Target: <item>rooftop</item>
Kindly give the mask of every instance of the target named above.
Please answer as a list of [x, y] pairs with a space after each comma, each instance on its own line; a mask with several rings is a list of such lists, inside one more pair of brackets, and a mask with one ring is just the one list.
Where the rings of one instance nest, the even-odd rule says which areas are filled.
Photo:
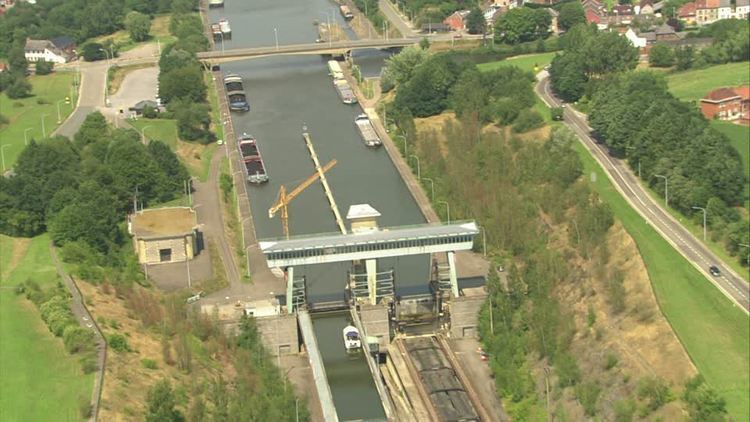
[[363, 218], [378, 217], [382, 215], [371, 206], [368, 204], [358, 204], [350, 206], [346, 218], [346, 220]]
[[709, 92], [706, 96], [701, 99], [702, 101], [715, 102], [723, 101], [731, 99], [740, 97], [736, 91], [730, 88], [722, 87]]
[[165, 208], [149, 209], [138, 212], [130, 217], [131, 229], [131, 233], [137, 237], [142, 238], [153, 238], [181, 236], [192, 232], [197, 224], [195, 211], [187, 207], [174, 207], [172, 208]]

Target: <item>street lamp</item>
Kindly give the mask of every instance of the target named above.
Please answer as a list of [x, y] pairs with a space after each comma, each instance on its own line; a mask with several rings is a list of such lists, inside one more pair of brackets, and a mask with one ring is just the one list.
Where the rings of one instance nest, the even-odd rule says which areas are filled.
[[278, 31], [277, 28], [274, 27], [274, 34], [276, 50], [278, 51], [279, 49], [278, 35]]
[[704, 243], [706, 240], [706, 222], [707, 212], [705, 208], [701, 207], [693, 206], [692, 209], [702, 210], [703, 214], [703, 237]]
[[413, 154], [411, 154], [411, 157], [415, 159], [417, 164], [417, 178], [420, 179], [421, 179], [421, 174], [419, 157]]
[[28, 131], [34, 129], [32, 128], [26, 128], [24, 131], [24, 141], [25, 145], [28, 145], [28, 140], [27, 133]]
[[654, 176], [658, 178], [663, 178], [665, 183], [665, 203], [666, 207], [670, 206], [668, 204], [668, 180], [666, 176], [662, 175], [655, 174]]
[[57, 124], [59, 125], [62, 121], [61, 117], [60, 104], [61, 102], [65, 102], [66, 100], [64, 99], [62, 100], [58, 100], [56, 104], [57, 108]]
[[12, 145], [8, 144], [7, 144], [5, 145], [0, 146], [0, 158], [2, 162], [2, 168], [3, 174], [6, 170], [6, 168], [4, 158], [4, 153], [3, 149]]
[[46, 138], [45, 121], [46, 120], [44, 120], [46, 116], [49, 116], [49, 114], [42, 114], [41, 117], [41, 121], [42, 137], [43, 139]]
[[445, 204], [446, 207], [447, 221], [449, 225], [451, 223], [450, 210], [449, 203], [446, 201], [438, 201], [438, 203]]
[[435, 201], [434, 200], [434, 183], [433, 179], [429, 178], [422, 178], [422, 180], [425, 180], [430, 182], [431, 184], [431, 200]]
[[141, 139], [143, 144], [145, 144], [146, 143], [145, 132], [146, 129], [151, 127], [151, 125], [147, 125], [142, 128], [141, 129]]
[[408, 151], [407, 138], [403, 135], [395, 135], [395, 137], [399, 137], [403, 139], [404, 147], [404, 155], [406, 156], [408, 155]]
[[485, 258], [487, 256], [486, 251], [486, 235], [484, 227], [480, 226], [476, 226], [481, 230], [482, 234], [483, 246], [483, 254]]

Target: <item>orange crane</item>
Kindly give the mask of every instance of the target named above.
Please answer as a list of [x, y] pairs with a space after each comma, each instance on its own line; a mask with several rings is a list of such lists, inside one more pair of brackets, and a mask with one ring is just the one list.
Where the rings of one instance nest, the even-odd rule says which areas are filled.
[[324, 166], [321, 169], [301, 183], [290, 192], [287, 194], [285, 186], [283, 184], [280, 188], [277, 201], [272, 205], [268, 212], [269, 218], [273, 218], [276, 213], [281, 209], [281, 216], [284, 234], [287, 239], [289, 238], [288, 213], [288, 206], [292, 200], [313, 183], [320, 178], [320, 176], [331, 168], [336, 165], [337, 161], [333, 159]]

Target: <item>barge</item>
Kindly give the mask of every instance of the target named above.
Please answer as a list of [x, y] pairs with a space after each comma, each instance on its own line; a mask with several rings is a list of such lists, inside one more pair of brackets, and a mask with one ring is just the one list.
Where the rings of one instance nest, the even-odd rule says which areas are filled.
[[359, 114], [355, 120], [355, 124], [357, 127], [364, 143], [368, 147], [377, 147], [382, 144], [381, 140], [377, 134], [369, 118], [366, 114]]
[[351, 20], [354, 16], [350, 8], [346, 5], [341, 5], [340, 8], [340, 12], [343, 17], [347, 20]]
[[230, 74], [224, 77], [224, 83], [230, 110], [235, 111], [245, 112], [250, 110], [250, 106], [247, 100], [243, 85], [243, 79], [238, 75], [234, 74]]
[[231, 37], [231, 28], [229, 23], [227, 19], [223, 18], [223, 19], [219, 20], [219, 26], [223, 35], [227, 38]]
[[257, 140], [253, 136], [243, 133], [243, 135], [239, 137], [238, 144], [243, 161], [245, 166], [247, 181], [253, 184], [259, 184], [267, 182], [269, 178], [257, 144]]
[[343, 79], [344, 79], [344, 75], [340, 65], [338, 61], [334, 60], [329, 60], [327, 64], [329, 69], [329, 74], [334, 80]]
[[224, 0], [209, 0], [208, 5], [209, 8], [219, 8], [224, 7]]
[[353, 92], [351, 87], [346, 80], [342, 79], [335, 79], [334, 82], [334, 86], [339, 96], [343, 103], [348, 104], [353, 104], [357, 103], [357, 99]]

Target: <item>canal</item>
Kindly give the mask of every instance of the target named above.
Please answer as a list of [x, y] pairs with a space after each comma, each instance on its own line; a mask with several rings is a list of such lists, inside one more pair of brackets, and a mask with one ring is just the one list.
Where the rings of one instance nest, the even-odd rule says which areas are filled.
[[[339, 163], [326, 174], [341, 212], [345, 216], [350, 204], [369, 203], [382, 214], [379, 221], [382, 227], [424, 223], [424, 218], [384, 149], [368, 149], [363, 144], [352, 121], [363, 110], [357, 105], [345, 105], [339, 99], [327, 74], [326, 58], [318, 56], [287, 56], [262, 58], [222, 64], [223, 73], [237, 73], [243, 77], [251, 111], [244, 114], [232, 114], [236, 134], [246, 132], [256, 136], [270, 177], [268, 184], [250, 187], [249, 194], [258, 239], [282, 236], [280, 217], [269, 219], [267, 210], [276, 200], [280, 185], [291, 189], [314, 173], [315, 169], [301, 135], [303, 125], [307, 126], [322, 164], [335, 158]], [[209, 10], [209, 21], [215, 22], [224, 17], [229, 19], [233, 33], [232, 39], [226, 41], [225, 48], [274, 45], [274, 27], [280, 44], [312, 43], [318, 37], [313, 21], [325, 21], [325, 13], [333, 14], [339, 25], [346, 25], [333, 3], [326, 0], [257, 0], [250, 2], [239, 0], [225, 0], [225, 8]], [[337, 410], [342, 420], [385, 417], [363, 357], [351, 357], [345, 354], [341, 331], [348, 322], [346, 314], [329, 314], [313, 320]], [[336, 232], [337, 226], [322, 189], [317, 182], [297, 197], [288, 209], [291, 235]], [[349, 263], [294, 268], [296, 277], [305, 275], [309, 301], [325, 301], [343, 299]], [[394, 268], [397, 294], [407, 295], [428, 292], [429, 260], [427, 256], [379, 259], [379, 270]], [[380, 52], [364, 52], [354, 56], [366, 75], [377, 75], [386, 55]]]

